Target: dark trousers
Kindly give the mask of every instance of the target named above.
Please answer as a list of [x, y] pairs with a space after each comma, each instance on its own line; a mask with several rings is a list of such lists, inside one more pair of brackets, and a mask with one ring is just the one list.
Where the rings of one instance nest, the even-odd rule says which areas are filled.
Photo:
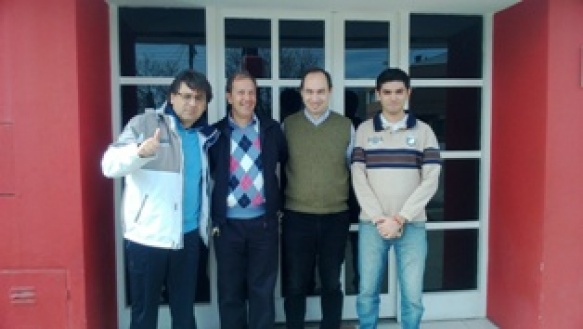
[[217, 265], [217, 271], [220, 325], [224, 329], [273, 329], [275, 320], [274, 292], [278, 268], [278, 246], [279, 236], [278, 221], [273, 218], [267, 219], [262, 216], [254, 219], [230, 219], [220, 227], [220, 235], [214, 237], [214, 242]]
[[346, 243], [349, 229], [349, 217], [348, 212], [329, 214], [307, 214], [290, 211], [286, 211], [283, 222], [283, 253], [285, 269], [284, 278], [285, 295], [284, 306], [286, 318], [286, 328], [291, 329], [303, 329], [304, 325], [306, 309], [306, 297], [313, 281], [314, 267], [316, 263], [321, 284], [321, 302], [322, 320], [319, 328], [326, 329], [339, 329], [341, 325], [343, 302], [343, 294], [340, 281], [341, 267], [344, 260]]
[[131, 320], [130, 329], [157, 329], [158, 315], [162, 289], [165, 285], [168, 295], [168, 300], [172, 321], [172, 329], [196, 329], [194, 314], [194, 306], [198, 267], [199, 253], [201, 240], [197, 230], [184, 234], [184, 245], [182, 249], [166, 249], [147, 246], [125, 240], [131, 301]]

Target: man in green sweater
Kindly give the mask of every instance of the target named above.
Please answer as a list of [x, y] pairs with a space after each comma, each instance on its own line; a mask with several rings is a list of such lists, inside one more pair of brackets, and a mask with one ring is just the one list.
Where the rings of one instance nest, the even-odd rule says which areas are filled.
[[283, 251], [286, 325], [288, 329], [303, 329], [306, 309], [306, 296], [309, 292], [313, 278], [316, 262], [321, 286], [321, 304], [322, 314], [321, 329], [339, 329], [341, 324], [343, 301], [340, 280], [341, 266], [344, 260], [345, 247], [349, 228], [348, 200], [349, 182], [349, 162], [352, 151], [354, 131], [350, 120], [330, 110], [328, 106], [332, 90], [331, 78], [328, 72], [319, 68], [314, 68], [305, 72], [301, 81], [300, 90], [305, 109], [287, 117], [284, 123], [284, 131], [288, 144], [289, 157], [285, 169], [287, 184], [285, 191], [285, 212], [283, 220]]

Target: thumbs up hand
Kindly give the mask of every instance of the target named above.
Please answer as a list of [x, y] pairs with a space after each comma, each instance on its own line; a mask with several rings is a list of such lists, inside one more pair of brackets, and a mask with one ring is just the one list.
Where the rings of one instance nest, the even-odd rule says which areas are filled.
[[139, 145], [138, 150], [138, 155], [143, 158], [146, 157], [150, 157], [154, 155], [157, 151], [160, 145], [160, 141], [161, 135], [160, 128], [157, 128], [153, 136], [145, 140]]

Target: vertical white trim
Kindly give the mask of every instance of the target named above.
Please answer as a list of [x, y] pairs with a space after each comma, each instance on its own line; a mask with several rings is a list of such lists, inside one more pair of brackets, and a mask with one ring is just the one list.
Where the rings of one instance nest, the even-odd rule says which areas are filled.
[[405, 72], [409, 73], [409, 64], [410, 30], [410, 12], [401, 11], [403, 12], [399, 12], [397, 23], [396, 25], [397, 29], [395, 32], [397, 36], [393, 39], [396, 39], [399, 45], [398, 50], [398, 58], [396, 64], [391, 66], [396, 66], [400, 68]]
[[205, 20], [207, 61], [207, 78], [212, 87], [214, 96], [207, 110], [209, 123], [213, 123], [217, 121], [222, 117], [219, 108], [221, 98], [224, 98], [224, 87], [218, 79], [219, 73], [218, 71], [220, 67], [225, 67], [220, 65], [221, 54], [219, 54], [219, 44], [213, 41], [219, 40], [219, 36], [217, 26], [219, 23], [217, 19], [217, 11], [216, 6], [207, 6], [205, 9]]
[[332, 104], [329, 105], [336, 112], [343, 115], [345, 106], [344, 102], [345, 76], [346, 69], [345, 64], [345, 19], [336, 13], [332, 15], [332, 19], [329, 25], [334, 32], [330, 38], [334, 38], [331, 42], [330, 54], [336, 54], [335, 58], [330, 60], [332, 61], [330, 66], [333, 85]]
[[274, 83], [271, 87], [271, 98], [272, 116], [275, 120], [279, 120], [280, 116], [280, 105], [279, 98], [280, 90], [279, 86], [280, 76], [280, 67], [279, 63], [280, 53], [280, 45], [279, 41], [280, 29], [280, 23], [281, 19], [277, 18], [272, 18], [271, 21], [271, 78]]
[[[116, 280], [117, 320], [119, 328], [129, 327], [130, 321], [130, 312], [127, 306], [126, 292], [125, 267], [123, 236], [120, 211], [121, 207], [122, 191], [122, 187], [121, 180], [114, 180], [114, 212], [115, 248]], [[118, 7], [114, 4], [109, 4], [109, 17], [110, 57], [111, 97], [112, 141], [118, 136], [122, 129], [121, 118], [121, 95], [120, 72], [119, 31], [119, 26]]]
[[481, 227], [479, 231], [479, 251], [478, 274], [478, 289], [481, 294], [481, 316], [486, 316], [487, 302], [488, 271], [489, 231], [489, 225], [490, 221], [489, 212], [490, 201], [491, 153], [492, 117], [492, 72], [493, 66], [492, 62], [493, 48], [493, 14], [488, 14], [483, 16], [483, 74], [482, 103], [482, 126], [481, 147], [482, 155], [480, 165], [480, 219]]
[[217, 103], [218, 105], [216, 111], [218, 120], [226, 115], [226, 109], [227, 103], [225, 95], [225, 88], [226, 84], [225, 69], [226, 62], [225, 51], [226, 44], [225, 29], [225, 22], [226, 18], [222, 9], [217, 9], [214, 20], [216, 31], [214, 40], [216, 44], [217, 66], [215, 73], [215, 82], [217, 85], [217, 89], [219, 97], [217, 97]]

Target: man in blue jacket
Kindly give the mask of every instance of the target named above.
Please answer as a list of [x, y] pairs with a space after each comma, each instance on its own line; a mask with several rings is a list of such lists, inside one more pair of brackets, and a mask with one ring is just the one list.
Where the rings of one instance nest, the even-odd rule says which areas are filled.
[[274, 299], [274, 292], [278, 269], [279, 213], [281, 206], [281, 200], [277, 169], [287, 158], [287, 149], [284, 137], [279, 124], [271, 118], [256, 113], [257, 97], [257, 82], [248, 72], [237, 72], [227, 80], [226, 96], [231, 109], [224, 118], [214, 125], [220, 132], [220, 138], [210, 151], [211, 172], [214, 182], [212, 197], [213, 236], [217, 263], [219, 308], [221, 329], [273, 329], [275, 320]]
[[102, 170], [105, 176], [112, 178], [125, 177], [125, 187], [122, 212], [131, 302], [131, 320], [130, 329], [156, 329], [162, 286], [167, 288], [173, 329], [196, 329], [194, 314], [195, 293], [201, 238], [205, 245], [208, 241], [208, 212], [209, 206], [207, 182], [207, 152], [218, 136], [216, 130], [202, 122], [201, 118], [212, 98], [211, 86], [203, 74], [190, 70], [179, 73], [170, 86], [167, 104], [156, 111], [148, 111], [131, 119], [115, 142], [109, 146], [102, 159]]

